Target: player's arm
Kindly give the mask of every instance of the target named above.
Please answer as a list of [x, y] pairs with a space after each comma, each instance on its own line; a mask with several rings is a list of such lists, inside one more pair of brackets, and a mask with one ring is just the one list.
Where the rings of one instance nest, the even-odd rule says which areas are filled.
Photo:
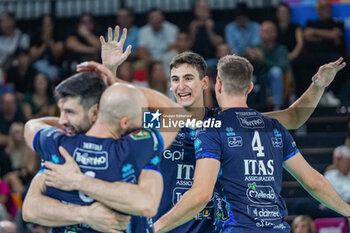
[[285, 128], [290, 129], [295, 129], [303, 125], [313, 112], [317, 105], [324, 92], [326, 87], [333, 81], [338, 71], [342, 69], [347, 64], [343, 62], [343, 58], [339, 58], [337, 61], [322, 65], [312, 79], [313, 82], [303, 95], [298, 99], [288, 108], [284, 110], [280, 111], [273, 112], [263, 113], [263, 115], [273, 118], [277, 119]]
[[193, 185], [182, 197], [178, 203], [167, 213], [154, 223], [155, 230], [157, 233], [169, 231], [187, 222], [195, 217], [197, 213], [203, 210], [212, 197], [213, 191], [217, 178], [220, 167], [220, 161], [216, 159], [210, 158], [202, 158], [197, 160], [195, 168]]
[[125, 230], [128, 226], [130, 217], [121, 215], [97, 202], [89, 206], [81, 206], [71, 205], [63, 203], [58, 200], [49, 197], [44, 194], [45, 190], [45, 178], [43, 174], [39, 172], [33, 179], [27, 193], [23, 204], [22, 213], [23, 218], [25, 221], [32, 222], [42, 225], [53, 227], [72, 225], [82, 223], [88, 224], [89, 226], [98, 231], [105, 232], [120, 232], [117, 230]]
[[29, 188], [25, 199], [23, 205], [23, 219], [26, 221], [48, 226], [60, 226], [77, 224], [83, 222], [84, 222], [84, 208], [77, 206], [70, 206], [61, 202], [57, 200], [44, 195], [45, 179], [44, 175], [42, 173], [38, 173], [33, 179]]
[[46, 176], [46, 184], [63, 190], [78, 190], [93, 198], [109, 207], [125, 213], [139, 216], [152, 217], [156, 214], [160, 201], [163, 190], [163, 182], [162, 175], [157, 171], [150, 169], [143, 169], [138, 180], [138, 184], [132, 184], [124, 182], [109, 182], [95, 178], [89, 177], [82, 173], [74, 160], [64, 148], [60, 147], [59, 149], [61, 154], [65, 159], [65, 165], [59, 165], [48, 162], [44, 162], [47, 169], [43, 172]]
[[300, 153], [298, 153], [284, 162], [284, 168], [297, 179], [306, 190], [315, 198], [323, 204], [329, 208], [335, 211], [344, 216], [350, 216], [350, 207], [336, 192], [332, 186], [327, 180], [326, 178], [319, 173], [308, 164]]
[[58, 123], [58, 118], [56, 117], [44, 117], [42, 118], [34, 119], [30, 120], [25, 124], [24, 133], [25, 139], [27, 143], [28, 146], [33, 149], [33, 144], [34, 138], [37, 132], [44, 128], [51, 127], [53, 126], [56, 127], [62, 128], [63, 126]]

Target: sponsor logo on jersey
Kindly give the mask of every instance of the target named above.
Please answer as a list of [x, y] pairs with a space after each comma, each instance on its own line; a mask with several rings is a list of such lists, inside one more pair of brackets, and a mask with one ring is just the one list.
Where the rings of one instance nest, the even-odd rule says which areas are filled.
[[273, 129], [273, 130], [275, 137], [282, 137], [282, 135], [278, 129]]
[[135, 169], [134, 169], [132, 164], [128, 163], [124, 165], [123, 166], [121, 172], [122, 170], [122, 177], [124, 178], [129, 176], [135, 173]]
[[265, 128], [265, 124], [261, 116], [253, 116], [245, 117], [237, 116], [238, 119], [241, 126], [244, 128], [254, 129], [259, 128]]
[[173, 161], [182, 161], [184, 158], [184, 149], [181, 149], [181, 151], [176, 150], [174, 151], [168, 149], [163, 151], [163, 158]]
[[278, 148], [283, 148], [283, 143], [282, 138], [278, 137], [272, 137], [271, 139], [273, 147]]
[[104, 170], [108, 168], [108, 153], [105, 151], [100, 151], [88, 150], [80, 148], [78, 148], [73, 152], [73, 157], [76, 161], [78, 165], [82, 168], [92, 169], [97, 170]]
[[236, 136], [236, 134], [233, 129], [232, 127], [226, 127], [225, 131], [226, 129], [226, 135], [229, 136]]
[[228, 146], [231, 147], [242, 147], [243, 145], [242, 137], [240, 136], [237, 136], [233, 137], [228, 137]]
[[246, 192], [246, 194], [249, 200], [254, 203], [261, 204], [275, 203], [277, 200], [276, 194], [271, 186], [256, 185], [255, 181], [254, 183], [250, 183], [248, 184], [248, 188]]
[[278, 207], [277, 205], [248, 205], [247, 208], [248, 214], [252, 216], [252, 217], [256, 219], [271, 220], [277, 219], [282, 217]]

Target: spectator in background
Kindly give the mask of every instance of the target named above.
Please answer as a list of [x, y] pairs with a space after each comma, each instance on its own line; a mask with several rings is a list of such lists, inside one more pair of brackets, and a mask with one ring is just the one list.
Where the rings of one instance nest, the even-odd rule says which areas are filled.
[[24, 123], [25, 121], [24, 117], [22, 113], [18, 107], [16, 96], [14, 92], [7, 92], [2, 95], [1, 100], [0, 124], [0, 154], [8, 143], [8, 139], [9, 129], [12, 123], [15, 122], [20, 122]]
[[164, 72], [163, 63], [159, 61], [158, 61], [151, 63], [148, 68], [148, 74], [147, 81], [149, 88], [160, 92], [168, 96], [172, 96], [170, 94], [170, 88], [168, 84], [168, 79]]
[[[333, 162], [331, 166], [327, 170], [324, 175], [339, 195], [345, 202], [350, 203], [350, 148], [344, 145], [341, 145], [334, 149], [333, 154]], [[296, 204], [296, 209], [297, 213], [302, 214], [308, 214], [313, 218], [336, 217], [343, 217], [332, 210], [313, 200], [314, 201], [298, 201]]]
[[130, 60], [126, 60], [118, 67], [117, 72], [117, 77], [125, 81], [132, 83], [133, 81], [134, 70], [132, 62]]
[[298, 215], [293, 221], [291, 225], [291, 233], [316, 233], [316, 231], [315, 226], [313, 221], [309, 216], [305, 215]]
[[6, 83], [12, 85], [16, 90], [17, 94], [19, 97], [19, 99], [22, 99], [25, 93], [29, 91], [31, 86], [33, 82], [34, 77], [37, 72], [35, 68], [33, 66], [31, 62], [31, 59], [28, 50], [20, 49], [16, 51], [15, 55], [15, 59], [12, 65], [7, 72], [7, 79]]
[[215, 21], [211, 18], [211, 14], [210, 7], [206, 0], [196, 1], [194, 11], [195, 19], [190, 23], [189, 28], [190, 44], [192, 48], [192, 51], [197, 53], [201, 55], [207, 62], [208, 66], [212, 66], [211, 63], [215, 62], [215, 53], [217, 46], [223, 42], [223, 38], [216, 32], [215, 27]]
[[0, 221], [0, 233], [16, 233], [18, 232], [17, 229], [16, 225], [13, 222], [6, 220], [2, 221]]
[[[320, 64], [326, 63], [344, 55], [345, 51], [344, 34], [344, 26], [341, 22], [335, 21], [332, 17], [332, 10], [330, 2], [327, 0], [317, 0], [316, 10], [319, 16], [319, 20], [311, 20], [306, 23], [306, 27], [304, 31], [305, 47], [305, 53], [297, 60], [295, 65], [299, 68], [294, 70], [295, 74], [297, 95], [301, 95], [305, 91], [309, 83], [309, 77], [316, 71]], [[327, 91], [324, 96], [325, 101], [321, 101], [320, 103], [324, 102], [325, 105], [336, 106], [340, 104], [340, 101], [334, 97], [333, 93]], [[343, 81], [342, 73], [340, 72], [340, 76], [331, 84], [330, 88], [335, 95]]]
[[19, 194], [22, 194], [25, 188], [29, 183], [31, 179], [37, 170], [36, 169], [40, 163], [39, 156], [37, 156], [35, 152], [29, 149], [25, 142], [24, 137], [24, 123], [14, 122], [10, 128], [8, 144], [5, 149], [5, 153], [10, 159], [13, 171], [8, 173], [3, 179], [10, 185], [12, 192]]
[[225, 29], [225, 40], [229, 45], [231, 49], [232, 53], [238, 54], [239, 55], [244, 56], [248, 47], [254, 47], [260, 44], [260, 31], [259, 24], [253, 21], [249, 20], [248, 15], [248, 9], [245, 3], [242, 2], [237, 4], [235, 17], [235, 21], [228, 24]]
[[9, 172], [12, 171], [12, 167], [11, 162], [8, 156], [4, 152], [4, 150], [7, 145], [9, 140], [8, 136], [10, 127], [12, 123], [16, 122], [20, 122], [24, 123], [25, 120], [19, 108], [18, 108], [16, 96], [14, 92], [6, 92], [2, 95], [1, 100], [0, 125], [0, 177], [2, 177]]
[[[134, 24], [135, 19], [133, 10], [128, 7], [124, 7], [119, 9], [116, 13], [116, 25], [118, 25], [121, 29], [125, 28], [129, 31], [127, 31], [127, 36], [124, 44], [123, 51], [125, 51], [128, 45], [132, 45], [132, 52], [133, 52], [137, 49], [138, 45], [139, 35], [139, 28], [135, 25]], [[105, 38], [107, 42], [108, 40], [108, 32], [107, 31]], [[119, 41], [122, 34], [121, 32], [119, 35], [118, 41]], [[114, 36], [114, 29], [113, 31], [113, 38]], [[131, 53], [132, 57], [134, 53]]]
[[259, 83], [262, 87], [260, 98], [266, 101], [266, 96], [267, 96], [265, 92], [268, 87], [271, 90], [273, 110], [279, 110], [283, 102], [283, 97], [284, 83], [283, 76], [289, 64], [288, 51], [286, 47], [277, 43], [276, 41], [277, 37], [277, 29], [275, 24], [271, 21], [264, 21], [261, 25], [261, 44], [256, 48], [247, 48], [246, 57], [251, 61], [254, 66], [257, 78], [257, 83]]
[[67, 38], [66, 43], [66, 47], [68, 51], [68, 58], [69, 62], [68, 67], [71, 73], [75, 73], [76, 65], [84, 61], [92, 60], [99, 61], [100, 59], [100, 42], [98, 38], [95, 33], [95, 24], [93, 16], [89, 13], [83, 13], [79, 18], [75, 33]]
[[29, 93], [26, 93], [23, 99], [22, 104], [22, 110], [25, 118], [28, 120], [35, 118], [46, 116], [54, 116], [56, 112], [55, 100], [53, 97], [53, 93], [51, 84], [50, 80], [46, 75], [42, 73], [38, 73], [34, 78], [32, 89]]
[[34, 62], [34, 66], [36, 67], [38, 71], [46, 74], [52, 80], [56, 79], [59, 74], [59, 67], [64, 51], [64, 44], [62, 40], [58, 36], [56, 32], [57, 28], [55, 30], [55, 23], [53, 17], [49, 15], [45, 15], [40, 19], [40, 23], [37, 34], [34, 37], [32, 45], [30, 49], [30, 54]]
[[16, 26], [16, 22], [15, 17], [12, 13], [8, 12], [3, 12], [0, 16], [0, 27], [1, 31], [0, 40], [0, 65], [7, 70], [12, 63], [14, 53], [18, 49], [28, 49], [30, 45], [30, 40], [28, 36], [20, 31]]
[[[189, 34], [185, 32], [181, 31], [177, 33], [176, 40], [171, 49], [162, 56], [162, 60], [163, 64], [170, 64], [171, 61], [173, 57], [180, 53], [190, 50], [191, 46], [189, 39]], [[171, 74], [170, 73], [170, 69], [169, 65], [164, 65], [164, 73], [167, 75]]]
[[325, 174], [326, 179], [330, 182], [339, 195], [343, 198], [342, 199], [348, 203], [350, 203], [350, 148], [344, 145], [340, 146], [338, 146], [333, 152], [333, 165], [335, 169], [328, 170]]
[[170, 22], [166, 21], [162, 11], [158, 9], [151, 9], [148, 14], [148, 23], [144, 26], [140, 28], [139, 35], [139, 43], [138, 54], [139, 58], [148, 62], [155, 60], [161, 60], [163, 55], [172, 48], [173, 43], [175, 42], [178, 31], [178, 27]]
[[[0, 177], [0, 205], [2, 210], [6, 210], [7, 218], [7, 220], [11, 220], [15, 217], [17, 209], [17, 208], [11, 195], [11, 191], [7, 183]], [[4, 219], [0, 219], [1, 220], [3, 220]], [[0, 226], [1, 228], [1, 224]]]
[[286, 3], [281, 2], [276, 9], [277, 26], [278, 34], [277, 41], [278, 43], [286, 46], [289, 52], [288, 56], [290, 61], [292, 61], [297, 57], [298, 57], [303, 47], [303, 34], [302, 30], [300, 26], [290, 22], [292, 14], [290, 6]]

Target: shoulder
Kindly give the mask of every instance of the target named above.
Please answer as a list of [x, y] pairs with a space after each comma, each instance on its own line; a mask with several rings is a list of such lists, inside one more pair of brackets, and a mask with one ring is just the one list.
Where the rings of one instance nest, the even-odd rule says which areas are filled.
[[163, 24], [165, 30], [168, 31], [172, 32], [176, 32], [178, 31], [178, 27], [174, 24], [167, 21], [166, 20]]
[[237, 28], [237, 26], [235, 22], [234, 21], [232, 22], [227, 24], [225, 28], [227, 29], [225, 30], [233, 30]]

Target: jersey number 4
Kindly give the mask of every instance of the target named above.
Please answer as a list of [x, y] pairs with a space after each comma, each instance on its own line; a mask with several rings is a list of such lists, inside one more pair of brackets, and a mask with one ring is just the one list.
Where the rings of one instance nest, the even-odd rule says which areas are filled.
[[254, 134], [251, 146], [252, 146], [253, 151], [257, 152], [257, 157], [264, 157], [265, 155], [263, 151], [264, 149], [264, 147], [262, 146], [260, 138], [259, 133], [256, 129], [254, 132]]

